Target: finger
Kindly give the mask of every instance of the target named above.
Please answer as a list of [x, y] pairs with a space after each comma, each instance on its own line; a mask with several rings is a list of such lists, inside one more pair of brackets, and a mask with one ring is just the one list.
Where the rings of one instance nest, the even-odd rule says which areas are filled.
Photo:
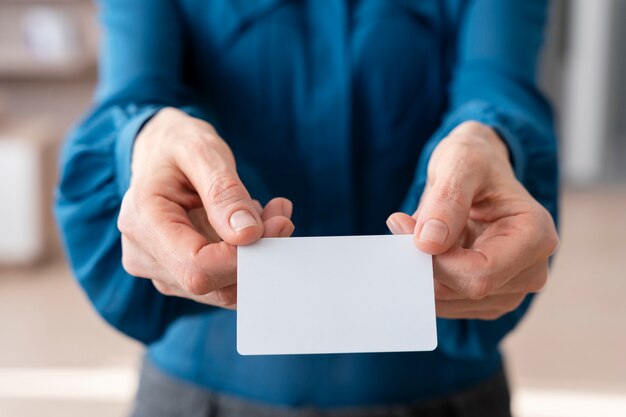
[[437, 300], [436, 304], [437, 316], [445, 318], [465, 319], [480, 318], [495, 315], [494, 319], [518, 308], [525, 298], [525, 294], [504, 294], [491, 296], [479, 301], [468, 300], [446, 301]]
[[476, 279], [475, 285], [480, 287], [482, 282], [483, 289], [487, 290], [487, 294], [500, 290], [512, 280], [533, 265], [547, 265], [548, 256], [551, 252], [549, 239], [543, 239], [546, 234], [541, 223], [536, 220], [532, 212], [517, 214], [502, 218], [490, 224], [474, 242], [469, 253], [478, 253], [483, 260], [483, 265]]
[[194, 301], [205, 304], [212, 305], [223, 308], [232, 310], [236, 309], [237, 293], [237, 284], [232, 285], [205, 295], [191, 297]]
[[435, 303], [449, 313], [465, 313], [479, 311], [484, 311], [503, 310], [511, 311], [518, 307], [525, 297], [525, 294], [500, 294], [486, 297], [483, 299], [478, 301], [465, 299], [463, 300], [455, 300], [451, 301], [439, 300]]
[[141, 217], [146, 224], [141, 227], [150, 233], [145, 237], [150, 250], [150, 255], [157, 260], [166, 270], [168, 274], [182, 288], [192, 294], [201, 295], [236, 282], [236, 247], [225, 242], [211, 243], [201, 234], [194, 229], [184, 209], [178, 205], [162, 197], [154, 196], [146, 206], [145, 215]]
[[499, 259], [493, 260], [487, 257], [481, 252], [471, 249], [466, 249], [459, 246], [455, 246], [443, 254], [433, 257], [435, 279], [445, 286], [467, 298], [474, 300], [479, 300], [489, 295], [511, 278], [510, 271], [497, 271], [492, 264], [503, 261]]
[[122, 235], [122, 245], [123, 253], [122, 262], [126, 271], [135, 277], [151, 279], [158, 291], [165, 295], [184, 297], [194, 299], [197, 301], [225, 307], [236, 303], [236, 286], [233, 294], [232, 284], [214, 291], [217, 295], [217, 301], [212, 297], [209, 299], [201, 299], [185, 292], [174, 278], [176, 278], [168, 275], [157, 261], [151, 256], [143, 251], [143, 249], [132, 240]]
[[261, 217], [263, 221], [276, 216], [282, 216], [287, 218], [291, 218], [292, 213], [293, 209], [293, 203], [288, 199], [279, 197], [273, 199], [268, 202], [262, 212]]
[[233, 245], [242, 245], [249, 244], [260, 238], [263, 232], [262, 223], [256, 208], [247, 191], [235, 173], [231, 172], [214, 177], [204, 199], [203, 203], [207, 211], [207, 215], [212, 226], [223, 240]]
[[416, 222], [414, 218], [402, 212], [398, 212], [394, 213], [388, 218], [386, 223], [389, 229], [394, 235], [405, 234], [412, 234], [414, 231]]
[[414, 235], [417, 247], [427, 253], [435, 255], [443, 253], [455, 244], [459, 238], [467, 222], [473, 199], [487, 180], [488, 174], [487, 165], [481, 157], [475, 157], [471, 146], [460, 138], [448, 137], [437, 147], [430, 160], [428, 168], [428, 185], [421, 200], [416, 215], [417, 222]]
[[[547, 282], [548, 274], [547, 262], [534, 265], [526, 269], [499, 288], [493, 289], [492, 294], [518, 294], [535, 293], [541, 291]], [[447, 286], [437, 279], [440, 274], [438, 262], [434, 262], [434, 273], [435, 277], [434, 286], [436, 299], [448, 301], [466, 299], [467, 295], [456, 291]]]
[[263, 212], [263, 208], [261, 204], [258, 200], [254, 199], [253, 200], [253, 204], [256, 210], [260, 217], [262, 213]]
[[190, 295], [175, 285], [171, 285], [159, 280], [152, 280], [154, 286], [162, 295], [186, 298], [201, 303], [229, 309], [234, 309], [236, 306], [236, 296], [237, 288], [236, 284], [231, 285], [217, 290], [205, 295]]
[[445, 253], [435, 257], [434, 262], [437, 273], [436, 278], [450, 288], [472, 299], [480, 299], [501, 288], [531, 265], [547, 261], [548, 253], [545, 249], [546, 245], [542, 240], [543, 233], [535, 229], [540, 226], [531, 219], [525, 219], [525, 213], [498, 220], [489, 226], [476, 240], [470, 249], [455, 246]]
[[479, 310], [468, 312], [459, 313], [455, 312], [447, 312], [440, 308], [436, 308], [437, 317], [447, 319], [451, 319], [480, 320], [491, 321], [496, 320], [502, 317], [505, 313], [498, 310]]
[[[217, 290], [205, 295], [195, 296], [190, 296], [186, 295], [185, 297], [199, 303], [210, 305], [223, 308], [232, 310], [236, 309], [236, 295], [237, 289], [236, 283], [228, 287], [224, 287], [223, 289]], [[219, 292], [223, 290], [223, 294]]]
[[465, 299], [466, 297], [465, 295], [458, 292], [447, 286], [440, 281], [436, 279], [436, 274], [435, 277], [434, 284], [435, 300], [456, 300]]
[[423, 251], [435, 255], [443, 253], [457, 242], [463, 231], [468, 219], [475, 188], [474, 184], [452, 183], [447, 180], [441, 180], [432, 185], [426, 192], [420, 204], [417, 214], [416, 226], [414, 232], [415, 245]]
[[264, 237], [289, 237], [295, 231], [295, 227], [289, 218], [279, 215], [270, 218], [264, 221]]
[[237, 283], [229, 286], [218, 289], [214, 293], [217, 298], [219, 304], [218, 305], [222, 307], [230, 307], [236, 305], [237, 299]]
[[177, 159], [178, 166], [189, 180], [200, 196], [210, 222], [217, 233], [223, 240], [233, 245], [243, 245], [252, 243], [262, 236], [263, 232], [262, 222], [255, 206], [248, 192], [236, 173], [234, 159], [229, 148], [220, 138], [208, 142], [203, 140], [199, 145], [182, 147], [181, 154]]
[[542, 291], [546, 284], [548, 279], [548, 264], [547, 261], [545, 263], [541, 263], [527, 269], [498, 289], [498, 293], [506, 294], [509, 293], [536, 293]]
[[494, 289], [491, 294], [523, 294], [540, 292], [546, 284], [548, 276], [548, 264], [547, 261], [532, 266], [523, 271], [498, 288]]

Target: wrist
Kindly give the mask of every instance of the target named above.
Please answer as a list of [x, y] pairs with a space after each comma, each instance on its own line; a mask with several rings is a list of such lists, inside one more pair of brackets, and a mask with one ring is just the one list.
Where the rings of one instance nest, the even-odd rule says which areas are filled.
[[176, 108], [170, 107], [165, 107], [157, 112], [139, 133], [138, 137], [149, 137], [153, 140], [160, 138], [167, 140], [171, 140], [176, 137], [197, 136], [207, 135], [218, 136], [215, 130], [209, 123], [191, 116], [184, 112]]
[[155, 172], [164, 172], [168, 170], [187, 176], [189, 170], [200, 168], [198, 164], [204, 164], [209, 160], [213, 172], [229, 172], [235, 170], [234, 156], [228, 145], [220, 137], [212, 125], [175, 108], [163, 108], [146, 124], [136, 137], [132, 152], [131, 167], [132, 174], [131, 179], [138, 177], [145, 178], [144, 173], [149, 177], [153, 177]]
[[207, 143], [217, 142], [219, 137], [212, 125], [200, 119], [195, 118], [176, 108], [171, 107], [167, 107], [158, 111], [143, 127], [137, 134], [134, 142], [133, 153], [133, 162], [137, 156], [140, 160], [142, 155], [163, 152], [170, 153], [174, 148], [179, 147], [197, 146], [198, 142]]
[[450, 132], [449, 137], [454, 138], [454, 141], [462, 145], [466, 146], [471, 150], [479, 151], [489, 156], [489, 160], [493, 158], [502, 161], [506, 161], [510, 166], [510, 154], [507, 145], [492, 127], [476, 121], [469, 121], [459, 124], [455, 129]]

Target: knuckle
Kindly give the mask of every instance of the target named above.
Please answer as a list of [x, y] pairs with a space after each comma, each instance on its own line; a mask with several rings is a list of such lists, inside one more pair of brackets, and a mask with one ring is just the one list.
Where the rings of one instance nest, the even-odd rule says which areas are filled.
[[[187, 292], [194, 295], [205, 295], [233, 282], [232, 275], [228, 268], [236, 269], [236, 246], [230, 245], [223, 241], [211, 245], [211, 253], [203, 252], [202, 248], [199, 252], [191, 251], [186, 257], [186, 262], [181, 263], [177, 274], [181, 287]], [[218, 263], [224, 268], [218, 268], [209, 272], [202, 266], [207, 262], [202, 260], [208, 256], [213, 263]]]
[[211, 259], [212, 259], [221, 264], [232, 268], [236, 268], [237, 254], [237, 246], [229, 244], [225, 241], [221, 241], [212, 245]]
[[544, 240], [546, 247], [546, 251], [549, 256], [555, 253], [560, 243], [559, 237], [552, 223], [551, 218], [550, 221], [551, 223], [547, 230], [546, 235]]
[[156, 280], [152, 280], [152, 282], [154, 286], [157, 290], [160, 293], [167, 296], [172, 296], [176, 295], [176, 294], [172, 287], [161, 282]]
[[120, 213], [117, 220], [117, 227], [121, 234], [126, 235], [128, 235], [130, 231], [130, 226], [128, 221], [127, 216], [124, 212], [120, 212]]
[[208, 191], [208, 195], [207, 196], [210, 203], [215, 206], [227, 205], [240, 199], [246, 193], [244, 188], [240, 181], [230, 173], [218, 175], [212, 183]]
[[530, 283], [528, 290], [528, 292], [533, 293], [539, 292], [543, 290], [547, 282], [548, 278], [547, 270], [541, 273], [536, 275], [535, 277]]
[[133, 276], [142, 276], [142, 270], [139, 265], [135, 256], [130, 254], [128, 250], [123, 250], [122, 255], [122, 265], [125, 271], [129, 274]]
[[559, 244], [559, 237], [554, 224], [554, 221], [550, 213], [542, 206], [538, 204], [538, 208], [535, 212], [535, 222], [534, 220], [535, 227], [539, 229], [537, 232], [539, 237], [540, 235], [543, 251], [549, 256], [555, 252]]
[[154, 216], [152, 216], [151, 203], [148, 190], [151, 186], [146, 184], [144, 192], [138, 192], [136, 187], [131, 186], [122, 200], [119, 213], [117, 219], [117, 227], [121, 234], [131, 238], [135, 238], [136, 241], [140, 241], [139, 236], [146, 234], [145, 223], [150, 223], [155, 221]]
[[524, 299], [524, 295], [517, 295], [513, 297], [506, 303], [505, 308], [503, 313], [508, 313], [512, 312], [518, 308], [520, 306]]
[[459, 185], [449, 184], [440, 184], [435, 186], [433, 190], [435, 197], [435, 202], [440, 205], [445, 206], [451, 203], [456, 206], [460, 208], [464, 208], [469, 206], [468, 198], [464, 195], [463, 191]]
[[214, 285], [208, 277], [196, 271], [191, 269], [185, 268], [181, 275], [182, 276], [181, 283], [185, 291], [193, 295], [204, 295], [211, 292], [215, 289]]
[[130, 212], [131, 208], [130, 192], [131, 191], [127, 192], [122, 201], [117, 221], [117, 227], [120, 232], [125, 235], [130, 235], [133, 228], [132, 216]]

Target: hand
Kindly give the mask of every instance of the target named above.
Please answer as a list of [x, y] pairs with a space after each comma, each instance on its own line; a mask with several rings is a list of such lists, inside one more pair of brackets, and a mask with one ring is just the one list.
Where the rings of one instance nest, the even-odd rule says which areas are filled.
[[436, 310], [438, 317], [493, 320], [516, 309], [528, 293], [540, 291], [547, 281], [548, 259], [559, 243], [552, 217], [526, 190], [515, 178], [509, 160], [507, 148], [492, 129], [476, 122], [468, 122], [459, 126], [437, 146], [429, 162], [427, 184], [419, 207], [412, 217], [402, 213], [395, 213], [388, 218], [387, 225], [394, 234], [414, 234], [414, 241], [417, 248], [434, 256]]
[[164, 294], [187, 298], [203, 303], [224, 307], [236, 308], [236, 246], [250, 244], [262, 237], [288, 237], [294, 232], [294, 226], [291, 221], [292, 203], [284, 198], [273, 199], [264, 208], [256, 201], [252, 199], [236, 173], [234, 157], [228, 146], [210, 125], [174, 109], [163, 109], [148, 122], [136, 139], [133, 151], [131, 184], [123, 200], [117, 226], [122, 234], [122, 263], [126, 271], [134, 276], [151, 279], [157, 290]]

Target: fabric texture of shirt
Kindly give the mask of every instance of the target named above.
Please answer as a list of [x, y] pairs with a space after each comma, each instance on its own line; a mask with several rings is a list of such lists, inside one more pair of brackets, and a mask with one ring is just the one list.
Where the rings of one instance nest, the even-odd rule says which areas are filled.
[[326, 407], [404, 403], [434, 398], [476, 385], [495, 374], [501, 365], [498, 343], [518, 323], [530, 304], [531, 296], [515, 311], [493, 321], [437, 319], [439, 346], [434, 352], [241, 357], [235, 350], [235, 312], [159, 294], [149, 280], [133, 278], [122, 268], [120, 233], [116, 226], [121, 201], [129, 185], [133, 141], [144, 124], [161, 108], [174, 106], [213, 124], [235, 153], [239, 175], [253, 197], [264, 203], [278, 195], [293, 200], [296, 236], [385, 234], [387, 216], [398, 209], [411, 214], [416, 208], [426, 180], [426, 167], [433, 148], [458, 124], [472, 119], [493, 127], [508, 146], [517, 179], [557, 218], [557, 157], [551, 110], [537, 88], [536, 70], [547, 13], [546, 1], [526, 0], [100, 0], [99, 7], [103, 30], [99, 84], [92, 109], [72, 132], [63, 149], [55, 211], [74, 273], [100, 315], [114, 327], [147, 345], [149, 358], [166, 373], [216, 391], [272, 404]]

